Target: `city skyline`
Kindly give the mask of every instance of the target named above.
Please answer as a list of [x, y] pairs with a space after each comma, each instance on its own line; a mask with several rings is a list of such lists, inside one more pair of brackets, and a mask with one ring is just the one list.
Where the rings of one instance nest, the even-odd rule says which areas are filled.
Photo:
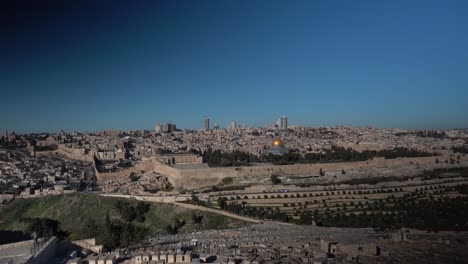
[[2, 114], [0, 118], [0, 131], [30, 132], [79, 131], [153, 129], [156, 121], [176, 123], [179, 128], [203, 129], [202, 118], [207, 116], [221, 127], [228, 127], [231, 121], [256, 126], [270, 125], [277, 117], [287, 116], [291, 124], [310, 126], [330, 126], [343, 125], [417, 129], [468, 128], [468, 88], [468, 76], [464, 73], [468, 65], [468, 36], [464, 33], [468, 27], [468, 4], [464, 1], [451, 1], [442, 5], [439, 1], [394, 1], [385, 4], [366, 1], [355, 3], [342, 3], [297, 1], [287, 5], [282, 2], [241, 1], [234, 4], [211, 1], [192, 2], [144, 1], [131, 5], [124, 1], [115, 1], [111, 6], [104, 3], [36, 3], [32, 2], [10, 2], [0, 13], [4, 21], [0, 31], [7, 41], [1, 42], [0, 83], [2, 90]]

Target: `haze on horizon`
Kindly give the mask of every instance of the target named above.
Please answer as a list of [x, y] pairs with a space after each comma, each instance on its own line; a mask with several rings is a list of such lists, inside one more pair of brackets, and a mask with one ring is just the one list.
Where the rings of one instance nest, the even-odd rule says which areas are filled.
[[232, 121], [258, 126], [271, 124], [280, 116], [287, 116], [290, 124], [335, 126], [342, 125], [431, 129], [468, 128], [468, 33], [468, 1], [444, 1], [299, 1], [114, 1], [110, 2], [82, 1], [8, 1], [1, 10], [0, 75], [1, 98], [0, 131], [13, 130], [21, 133], [65, 130], [92, 131], [107, 129], [152, 129], [156, 122], [172, 122], [183, 128], [201, 128], [205, 115], [224, 128]]

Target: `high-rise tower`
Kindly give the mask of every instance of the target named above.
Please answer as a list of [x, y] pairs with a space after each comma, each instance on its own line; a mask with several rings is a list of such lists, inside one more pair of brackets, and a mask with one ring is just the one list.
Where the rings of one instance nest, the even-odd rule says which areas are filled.
[[204, 130], [206, 131], [210, 130], [209, 118], [207, 117], [205, 117], [204, 120]]
[[287, 118], [284, 116], [282, 117], [280, 117], [278, 124], [280, 129], [283, 130], [287, 130], [288, 126], [287, 122]]

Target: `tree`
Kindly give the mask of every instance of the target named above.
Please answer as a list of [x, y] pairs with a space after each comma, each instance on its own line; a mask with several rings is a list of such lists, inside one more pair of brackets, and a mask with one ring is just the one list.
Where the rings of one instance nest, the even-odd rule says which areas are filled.
[[222, 185], [229, 185], [233, 183], [233, 178], [231, 177], [226, 177], [222, 179], [221, 184]]
[[323, 177], [324, 175], [325, 177], [325, 173], [322, 168], [320, 168], [319, 173], [319, 175]]
[[140, 202], [137, 204], [136, 211], [136, 217], [135, 219], [136, 221], [141, 223], [145, 221], [145, 214], [149, 211], [150, 207], [150, 203]]
[[271, 174], [271, 180], [273, 184], [280, 184], [281, 182], [281, 181], [278, 177], [278, 176], [273, 174], [272, 176]]
[[183, 220], [176, 218], [174, 222], [174, 225], [168, 224], [166, 227], [166, 231], [170, 234], [177, 234], [180, 229], [184, 226], [186, 222]]
[[132, 223], [128, 222], [124, 222], [118, 219], [111, 219], [108, 213], [106, 215], [104, 228], [102, 228], [100, 234], [97, 236], [100, 237], [100, 242], [104, 245], [106, 249], [111, 250], [120, 247], [127, 247], [140, 241], [144, 240], [148, 231], [147, 227], [136, 226]]
[[131, 172], [129, 176], [131, 181], [134, 182], [138, 181], [140, 177], [134, 172]]
[[131, 205], [128, 201], [119, 200], [115, 205], [115, 206], [118, 210], [122, 218], [125, 222], [131, 222], [135, 220], [140, 223], [145, 221], [145, 217], [144, 215], [148, 212], [150, 208], [150, 203], [140, 202], [135, 206]]
[[222, 197], [218, 197], [217, 204], [218, 202], [218, 206], [222, 209], [225, 209], [226, 205], [227, 205], [226, 200], [226, 199]]
[[81, 232], [82, 236], [86, 238], [93, 238], [97, 236], [100, 232], [99, 230], [100, 228], [97, 224], [95, 220], [92, 218], [87, 218], [84, 223]]
[[25, 218], [20, 221], [27, 223], [27, 226], [26, 231], [31, 234], [36, 233], [38, 237], [45, 237], [58, 236], [59, 238], [63, 238], [67, 236], [69, 232], [66, 232], [60, 229], [60, 222], [57, 221], [52, 219], [46, 218]]
[[200, 227], [201, 227], [203, 223], [203, 219], [205, 217], [201, 214], [197, 213], [193, 213], [192, 216], [192, 222]]

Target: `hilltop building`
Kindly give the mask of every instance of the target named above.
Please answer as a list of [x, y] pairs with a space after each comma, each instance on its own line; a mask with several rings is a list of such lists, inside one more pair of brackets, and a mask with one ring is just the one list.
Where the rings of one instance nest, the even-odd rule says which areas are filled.
[[232, 121], [229, 128], [231, 130], [235, 130], [239, 127], [238, 126], [236, 121]]
[[163, 126], [158, 122], [155, 127], [155, 132], [157, 133], [161, 133], [163, 129]]
[[158, 156], [157, 159], [160, 162], [164, 164], [170, 165], [187, 164], [199, 164], [203, 163], [203, 159], [202, 156], [193, 154], [191, 153], [179, 153], [175, 154], [170, 154]]
[[204, 120], [204, 129], [205, 131], [209, 131], [210, 129], [209, 119], [207, 116]]
[[265, 151], [265, 154], [281, 155], [287, 153], [288, 153], [288, 151], [284, 146], [282, 140], [279, 138], [275, 138], [272, 142], [272, 144], [270, 148]]
[[287, 117], [283, 116], [284, 117], [280, 117], [278, 121], [278, 123], [279, 129], [283, 130], [287, 130], [288, 128]]
[[162, 132], [167, 133], [169, 133], [177, 130], [176, 127], [176, 125], [175, 124], [167, 123], [165, 124], [164, 124]]
[[4, 140], [9, 142], [12, 141], [16, 140], [16, 136], [15, 132], [13, 132], [9, 133], [8, 130], [6, 130], [4, 138]]

